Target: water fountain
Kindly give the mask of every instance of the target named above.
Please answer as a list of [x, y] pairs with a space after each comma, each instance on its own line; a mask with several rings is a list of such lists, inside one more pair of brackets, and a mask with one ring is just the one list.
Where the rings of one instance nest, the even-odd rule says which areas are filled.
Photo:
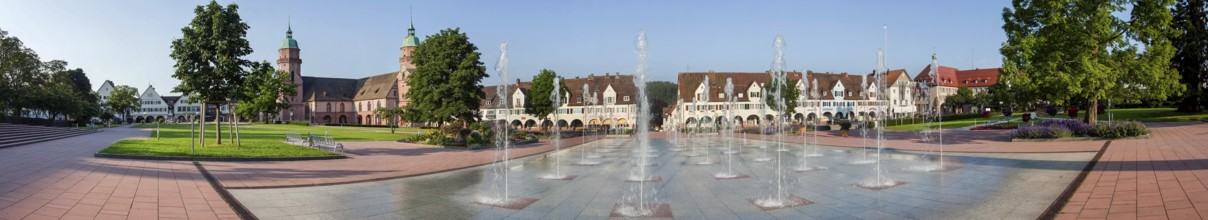
[[[767, 113], [767, 105], [763, 103], [768, 101], [768, 88], [769, 84], [765, 83], [759, 97], [759, 104], [758, 128], [758, 132], [760, 139], [758, 148], [763, 149], [762, 153], [759, 157], [752, 159], [752, 161], [759, 162], [766, 162], [773, 160], [769, 156], [766, 135], [767, 126], [768, 122], [766, 117], [764, 117]], [[749, 98], [755, 98], [754, 96]]]
[[[823, 156], [817, 152], [817, 146], [815, 142], [811, 147], [810, 139], [810, 135], [806, 134], [802, 134], [802, 151], [798, 159], [802, 162], [798, 166], [793, 168], [794, 171], [801, 172], [811, 171], [825, 169], [825, 167], [817, 166], [811, 166], [809, 163], [809, 157], [816, 157]], [[810, 83], [803, 83], [804, 87], [802, 92], [800, 92], [798, 98], [800, 105], [807, 105], [809, 97], [805, 91], [811, 91]], [[803, 117], [802, 122], [803, 127], [808, 125]], [[807, 80], [807, 78], [804, 74], [800, 80]], [[809, 132], [808, 128], [804, 131]], [[807, 71], [803, 71], [803, 73]]]
[[554, 156], [554, 162], [552, 165], [554, 168], [554, 173], [544, 175], [538, 178], [550, 180], [571, 180], [575, 178], [575, 176], [562, 174], [560, 168], [562, 153], [560, 150], [561, 142], [561, 135], [559, 122], [559, 109], [562, 104], [562, 91], [560, 83], [561, 79], [556, 77], [553, 80], [553, 91], [551, 92], [550, 99], [552, 102], [553, 107], [552, 116], [554, 122], [553, 125], [554, 134], [550, 138], [555, 147], [554, 153], [547, 154], [547, 156]]
[[[708, 118], [708, 113], [699, 110], [704, 109], [704, 108], [699, 107], [701, 102], [705, 103], [705, 105], [708, 105], [710, 93], [710, 83], [708, 75], [705, 75], [702, 83], [704, 96], [697, 96], [693, 99], [696, 104], [698, 109], [702, 116], [697, 120], [696, 127], [697, 133], [700, 133], [702, 123], [717, 124], [713, 121], [705, 122], [704, 118]], [[694, 156], [700, 156], [701, 158], [693, 164], [700, 165], [710, 165], [716, 163], [712, 159], [709, 147], [707, 144], [703, 146], [699, 144], [694, 145], [693, 152]], [[698, 138], [703, 138], [698, 134]]]
[[683, 151], [684, 149], [681, 144], [680, 134], [682, 131], [682, 127], [680, 126], [683, 121], [683, 109], [678, 109], [683, 107], [683, 100], [679, 98], [676, 98], [676, 106], [677, 108], [673, 113], [671, 127], [671, 131], [673, 139], [671, 140], [672, 145], [669, 150], [675, 152]]
[[733, 95], [734, 91], [734, 86], [731, 78], [727, 78], [724, 89], [726, 96], [726, 105], [722, 129], [722, 133], [724, 136], [722, 138], [726, 145], [726, 150], [722, 153], [726, 156], [727, 170], [723, 173], [718, 173], [714, 175], [714, 179], [733, 179], [750, 177], [744, 174], [734, 172], [733, 167], [734, 162], [733, 158], [737, 151], [733, 150], [734, 127], [732, 118], [734, 113], [735, 99]]
[[[858, 102], [857, 106], [862, 113], [861, 117], [863, 118], [860, 122], [861, 143], [862, 143], [860, 150], [861, 152], [861, 157], [850, 161], [849, 164], [856, 165], [872, 164], [877, 162], [877, 161], [868, 157], [868, 147], [869, 149], [868, 140], [869, 136], [867, 126], [867, 119], [871, 118], [871, 111], [869, 111], [870, 105], [868, 101], [873, 93], [866, 89], [869, 87], [868, 80], [871, 76], [861, 77], [861, 82], [860, 86], [865, 89], [861, 89], [861, 96], [865, 97], [865, 100]], [[874, 75], [879, 73], [874, 72]]]
[[[658, 203], [656, 197], [657, 192], [651, 189], [647, 189], [646, 183], [661, 181], [661, 177], [649, 175], [648, 158], [639, 156], [634, 159], [639, 161], [633, 167], [633, 172], [630, 176], [629, 181], [631, 183], [630, 194], [623, 196], [622, 200], [615, 205], [611, 213], [611, 217], [644, 217], [667, 218], [672, 216], [669, 204]], [[634, 77], [634, 83], [638, 90], [637, 114], [636, 143], [641, 151], [650, 151], [649, 123], [650, 115], [650, 106], [649, 99], [645, 92], [646, 88], [646, 75], [645, 70], [646, 66], [647, 46], [645, 32], [640, 30], [635, 47], [639, 60]]]
[[[814, 202], [792, 195], [788, 192], [786, 179], [783, 164], [783, 156], [784, 152], [778, 150], [777, 155], [776, 162], [774, 166], [776, 177], [772, 184], [772, 194], [764, 197], [750, 199], [749, 201], [763, 210], [769, 210], [794, 207], [811, 204]], [[784, 99], [781, 95], [783, 90], [787, 88], [785, 69], [785, 65], [783, 53], [784, 41], [782, 36], [777, 35], [774, 41], [775, 54], [770, 73], [772, 76], [770, 81], [764, 89], [773, 88], [773, 101], [775, 105], [780, 107], [781, 111], [777, 113], [778, 117], [777, 116], [776, 143], [780, 149], [784, 148], [782, 138], [784, 133], [781, 128], [785, 120], [783, 112], [787, 112], [786, 103]]]
[[[885, 116], [882, 113], [881, 117], [877, 117], [873, 120], [876, 139], [874, 143], [876, 150], [876, 162], [874, 168], [874, 177], [856, 184], [860, 187], [875, 190], [880, 190], [896, 186], [903, 184], [903, 182], [897, 181], [890, 178], [882, 165], [883, 157], [882, 152], [885, 146], [884, 133], [884, 121]], [[884, 50], [878, 50], [878, 60], [877, 68], [873, 75], [874, 79], [874, 83], [876, 91], [872, 93], [879, 105], [877, 109], [884, 109], [888, 105], [886, 91], [887, 82], [885, 82], [885, 77], [888, 70], [885, 66], [884, 55]]]
[[[531, 198], [513, 197], [510, 193], [510, 165], [511, 157], [510, 152], [511, 142], [509, 138], [510, 127], [504, 122], [503, 124], [497, 123], [493, 127], [495, 138], [496, 147], [492, 171], [483, 175], [490, 175], [491, 184], [483, 184], [490, 189], [482, 191], [473, 203], [490, 206], [513, 209], [523, 209], [537, 200]], [[498, 73], [501, 81], [497, 87], [498, 102], [497, 109], [510, 109], [507, 85], [508, 81], [507, 67], [508, 63], [507, 54], [507, 43], [503, 42], [500, 46], [501, 53], [495, 69]], [[501, 113], [496, 118], [507, 119], [510, 111], [500, 111]]]
[[[911, 170], [923, 172], [929, 172], [946, 171], [950, 169], [944, 165], [943, 137], [942, 118], [942, 112], [939, 108], [937, 101], [940, 97], [935, 93], [936, 97], [932, 97], [930, 92], [926, 83], [919, 83], [924, 97], [928, 97], [929, 114], [926, 119], [926, 127], [920, 133], [924, 142], [930, 142], [932, 133], [938, 134], [938, 142], [939, 154], [938, 163], [928, 163], [910, 168]], [[933, 52], [931, 65], [931, 69], [928, 73], [933, 81], [938, 86], [939, 80], [938, 71], [939, 67], [936, 55]]]
[[[581, 156], [580, 160], [573, 165], [584, 166], [592, 166], [597, 165], [602, 163], [598, 161], [590, 160], [593, 159], [600, 158], [601, 156], [593, 153], [589, 153], [588, 148], [597, 144], [593, 139], [589, 139], [586, 133], [583, 133], [585, 141], [583, 145], [579, 147]], [[581, 98], [584, 99], [584, 107], [586, 114], [590, 114], [590, 111], [586, 111], [586, 109], [590, 109], [591, 104], [594, 103], [594, 100], [587, 100], [586, 98], [590, 91], [589, 84], [584, 84], [583, 86]], [[588, 129], [584, 129], [585, 132]]]

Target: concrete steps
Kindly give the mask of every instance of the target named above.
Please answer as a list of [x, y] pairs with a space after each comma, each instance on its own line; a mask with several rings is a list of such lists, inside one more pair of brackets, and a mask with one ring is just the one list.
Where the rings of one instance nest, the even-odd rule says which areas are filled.
[[51, 127], [27, 125], [0, 123], [0, 148], [6, 148], [47, 141], [64, 138], [94, 133], [97, 131], [85, 131], [67, 128]]

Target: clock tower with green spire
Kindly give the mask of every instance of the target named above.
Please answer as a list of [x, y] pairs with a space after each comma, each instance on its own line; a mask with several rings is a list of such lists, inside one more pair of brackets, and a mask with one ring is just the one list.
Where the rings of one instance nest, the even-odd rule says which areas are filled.
[[404, 37], [401, 49], [401, 56], [399, 60], [400, 64], [400, 69], [396, 77], [398, 85], [398, 107], [404, 107], [410, 102], [407, 93], [410, 87], [407, 79], [416, 68], [412, 58], [412, 53], [419, 44], [420, 42], [419, 38], [415, 35], [415, 31], [413, 17], [407, 32], [407, 36]]
[[287, 100], [292, 105], [278, 115], [278, 121], [289, 121], [304, 120], [305, 116], [303, 109], [305, 107], [302, 102], [303, 80], [301, 74], [301, 67], [302, 61], [300, 58], [300, 49], [297, 42], [292, 36], [292, 24], [287, 27], [286, 37], [283, 41], [279, 50], [279, 57], [277, 60], [278, 70], [290, 72], [292, 76], [288, 83], [292, 84], [296, 90], [296, 95], [283, 97], [282, 98]]

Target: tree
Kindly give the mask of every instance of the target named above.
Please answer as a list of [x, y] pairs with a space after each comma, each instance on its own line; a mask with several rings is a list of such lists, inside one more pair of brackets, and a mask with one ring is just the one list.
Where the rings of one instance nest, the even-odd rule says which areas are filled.
[[646, 83], [646, 94], [650, 99], [652, 103], [657, 100], [666, 103], [676, 103], [676, 97], [678, 97], [678, 85], [672, 82], [662, 81], [651, 81]]
[[561, 83], [562, 79], [552, 70], [546, 69], [542, 69], [540, 73], [534, 76], [532, 80], [532, 84], [527, 95], [524, 108], [526, 112], [542, 120], [547, 119], [550, 114], [554, 112], [555, 108], [551, 95], [554, 90], [553, 80], [559, 80], [561, 100], [566, 101], [565, 95], [568, 90], [564, 83]]
[[[1016, 95], [1023, 95], [1060, 104], [1077, 99], [1087, 100], [1089, 105], [1088, 118], [1096, 118], [1098, 101], [1127, 94], [1131, 97], [1150, 99], [1160, 99], [1180, 93], [1183, 89], [1169, 63], [1173, 50], [1170, 39], [1178, 35], [1170, 28], [1171, 14], [1167, 11], [1173, 0], [1087, 1], [1053, 1], [1036, 2], [1025, 0], [1014, 0], [1011, 8], [1005, 8], [1003, 13], [1004, 29], [1008, 37], [1000, 50], [1003, 56], [1003, 68], [999, 80], [1007, 85], [1008, 89], [1021, 92], [1010, 92]], [[1112, 14], [1125, 10], [1131, 1], [1130, 20], [1126, 21]], [[1088, 122], [1094, 124], [1096, 119]]]
[[123, 122], [128, 116], [128, 112], [132, 109], [141, 108], [141, 103], [138, 97], [137, 90], [133, 87], [125, 85], [114, 86], [106, 103], [107, 107], [114, 112], [121, 113]]
[[[247, 72], [244, 68], [251, 64], [243, 57], [253, 52], [246, 38], [247, 24], [242, 21], [238, 13], [238, 5], [232, 3], [224, 7], [212, 0], [208, 5], [197, 6], [194, 11], [195, 15], [190, 24], [181, 29], [183, 37], [173, 41], [171, 46], [172, 50], [170, 57], [176, 61], [173, 77], [182, 81], [172, 91], [192, 95], [193, 99], [202, 103], [202, 118], [205, 119], [207, 105], [212, 104], [220, 105], [231, 102], [230, 97], [239, 97], [238, 87], [243, 86]], [[221, 144], [221, 134], [220, 117], [214, 119], [216, 144]], [[203, 134], [205, 130], [204, 122], [200, 129]], [[204, 135], [201, 136], [202, 142], [204, 147]]]
[[1175, 56], [1171, 59], [1171, 63], [1181, 76], [1180, 82], [1188, 89], [1180, 98], [1178, 110], [1182, 112], [1200, 112], [1204, 110], [1203, 106], [1206, 96], [1203, 85], [1208, 78], [1208, 66], [1205, 62], [1208, 58], [1208, 16], [1205, 12], [1207, 6], [1204, 0], [1180, 0], [1173, 11], [1174, 21], [1173, 27], [1182, 34], [1173, 40], [1173, 44], [1176, 49]]
[[274, 69], [271, 64], [266, 61], [265, 62], [253, 63], [250, 73], [243, 86], [243, 91], [245, 99], [237, 106], [236, 111], [239, 115], [263, 115], [262, 120], [266, 123], [282, 111], [290, 106], [290, 102], [282, 97], [293, 96], [297, 94], [296, 88], [291, 84], [287, 83], [291, 76], [289, 72]]
[[964, 105], [976, 104], [978, 99], [973, 93], [971, 89], [966, 86], [959, 86], [956, 93], [952, 95], [945, 97], [944, 104], [954, 109], [961, 109]]
[[16, 95], [0, 95], [0, 105], [6, 113], [16, 116], [20, 116], [28, 110], [35, 107], [34, 102], [38, 99], [32, 94], [40, 88], [44, 87], [48, 77], [43, 68], [44, 64], [33, 50], [26, 48], [18, 38], [8, 35], [6, 31], [0, 30], [0, 94], [18, 94]]
[[[767, 83], [763, 89], [766, 104], [771, 110], [779, 112], [785, 115], [790, 115], [795, 112], [795, 109], [798, 105], [797, 101], [800, 92], [796, 86], [792, 86], [786, 81], [779, 81], [774, 78], [771, 82]], [[774, 96], [774, 91], [781, 91], [780, 95], [784, 102], [787, 108], [780, 108]]]
[[391, 134], [395, 133], [395, 129], [397, 128], [399, 118], [403, 116], [405, 113], [404, 109], [399, 107], [379, 107], [373, 111], [375, 117], [382, 119], [388, 120], [390, 124]]
[[411, 86], [407, 95], [417, 109], [424, 109], [423, 113], [419, 114], [423, 121], [441, 124], [459, 119], [469, 123], [476, 121], [480, 101], [485, 95], [480, 84], [481, 80], [487, 76], [477, 48], [459, 28], [443, 30], [436, 34], [429, 37], [412, 52], [413, 60], [416, 65], [416, 72], [409, 76]]

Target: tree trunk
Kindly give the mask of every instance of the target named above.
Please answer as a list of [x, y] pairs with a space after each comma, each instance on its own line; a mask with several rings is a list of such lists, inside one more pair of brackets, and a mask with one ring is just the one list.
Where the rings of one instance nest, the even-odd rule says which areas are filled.
[[1087, 109], [1087, 123], [1092, 126], [1097, 124], [1097, 118], [1098, 112], [1097, 114], [1098, 106], [1098, 100], [1096, 99], [1092, 99]]
[[215, 129], [215, 135], [216, 145], [220, 145], [222, 144], [221, 131], [221, 105], [219, 104], [220, 105], [216, 105], [215, 119], [214, 123]]
[[201, 110], [201, 117], [195, 120], [196, 122], [200, 124], [199, 134], [201, 146], [205, 147], [205, 122], [206, 113], [207, 113], [206, 109], [209, 105], [205, 103], [202, 103]]

